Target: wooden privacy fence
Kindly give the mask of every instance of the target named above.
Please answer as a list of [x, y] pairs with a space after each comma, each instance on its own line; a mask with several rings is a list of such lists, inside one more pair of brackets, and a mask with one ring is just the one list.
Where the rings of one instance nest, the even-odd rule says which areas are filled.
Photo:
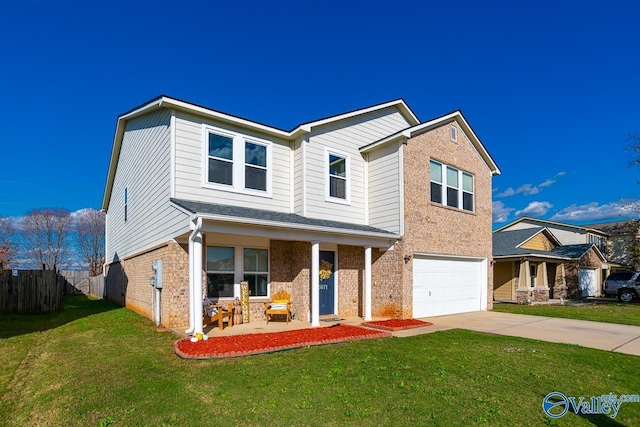
[[51, 270], [0, 270], [0, 313], [34, 313], [60, 310], [63, 291], [64, 278], [55, 271]]
[[64, 287], [63, 289], [64, 295], [90, 295], [94, 297], [102, 299], [104, 295], [104, 276], [100, 275], [101, 276], [90, 277], [89, 271], [65, 270], [61, 270], [60, 273], [64, 279]]

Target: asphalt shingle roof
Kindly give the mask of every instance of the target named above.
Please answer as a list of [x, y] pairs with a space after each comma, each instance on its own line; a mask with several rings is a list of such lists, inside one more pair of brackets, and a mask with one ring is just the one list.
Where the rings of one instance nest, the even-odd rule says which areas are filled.
[[309, 218], [300, 215], [289, 213], [283, 213], [260, 209], [200, 202], [171, 198], [171, 202], [193, 213], [216, 215], [238, 218], [245, 218], [248, 220], [259, 220], [280, 223], [285, 226], [291, 224], [313, 227], [319, 227], [332, 228], [338, 230], [343, 230], [356, 231], [368, 233], [385, 234], [390, 238], [398, 238], [395, 234], [389, 232], [378, 228], [362, 225], [338, 221]]
[[558, 246], [550, 251], [535, 250], [517, 247], [521, 244], [532, 237], [543, 229], [543, 227], [536, 227], [527, 229], [493, 232], [493, 256], [497, 257], [502, 256], [512, 256], [539, 255], [549, 257], [575, 259], [580, 258], [594, 245], [590, 243]]

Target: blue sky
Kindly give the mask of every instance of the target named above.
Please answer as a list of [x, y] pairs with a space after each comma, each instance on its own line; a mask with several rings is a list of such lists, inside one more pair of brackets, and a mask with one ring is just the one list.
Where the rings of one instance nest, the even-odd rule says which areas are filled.
[[402, 97], [423, 121], [460, 108], [503, 172], [494, 179], [494, 215], [496, 227], [523, 214], [579, 224], [628, 218], [628, 204], [638, 196], [640, 169], [629, 168], [628, 134], [640, 134], [640, 33], [637, 28], [640, 5], [632, 1], [454, 2], [352, 2], [346, 1], [244, 2], [176, 1], [132, 2], [80, 2], [37, 0], [7, 0], [0, 14], [0, 216], [19, 216], [34, 208], [59, 207], [75, 210], [100, 207], [117, 116], [161, 93], [281, 128]]

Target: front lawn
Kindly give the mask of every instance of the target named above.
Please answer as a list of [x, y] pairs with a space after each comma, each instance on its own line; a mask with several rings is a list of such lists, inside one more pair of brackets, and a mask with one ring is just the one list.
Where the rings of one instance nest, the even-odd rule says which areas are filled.
[[532, 306], [502, 303], [494, 303], [493, 309], [494, 311], [518, 314], [523, 314], [584, 320], [632, 325], [640, 326], [640, 304], [636, 303], [622, 303], [610, 301], [603, 301], [584, 304], [573, 304], [570, 302], [566, 305], [536, 305]]
[[633, 356], [559, 344], [457, 330], [444, 331], [408, 338], [386, 338], [299, 349], [276, 353], [222, 360], [182, 360], [173, 353], [171, 345], [176, 338], [168, 333], [157, 333], [154, 324], [130, 311], [99, 300], [74, 297], [65, 299], [65, 310], [58, 315], [0, 316], [0, 419], [3, 425], [99, 426], [160, 425], [202, 426], [217, 425], [277, 426], [410, 425], [640, 425], [640, 403], [623, 403], [617, 417], [575, 415], [571, 412], [556, 421], [542, 412], [542, 399], [554, 391], [577, 397], [640, 393], [640, 358]]

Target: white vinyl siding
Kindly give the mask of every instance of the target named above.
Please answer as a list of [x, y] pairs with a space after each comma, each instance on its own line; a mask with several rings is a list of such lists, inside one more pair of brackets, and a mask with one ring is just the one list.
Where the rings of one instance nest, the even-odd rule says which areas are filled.
[[524, 220], [505, 229], [507, 231], [527, 229], [537, 227], [547, 227], [562, 245], [579, 244], [589, 243], [586, 231], [574, 230], [566, 229], [543, 222], [531, 222], [527, 220]]
[[[108, 251], [107, 256], [108, 263], [127, 257], [154, 246], [167, 242], [172, 238], [189, 230], [188, 216], [171, 205], [169, 200], [171, 196], [171, 133], [170, 128], [171, 112], [163, 109], [132, 119], [127, 123], [124, 135], [108, 211], [109, 225], [107, 232]], [[124, 221], [125, 209], [125, 187], [127, 194], [127, 222]]]
[[369, 194], [369, 225], [395, 233], [400, 233], [400, 205], [401, 201], [400, 196], [400, 166], [399, 149], [398, 144], [387, 144], [387, 145], [369, 153], [369, 168], [368, 172], [369, 186], [368, 190]]
[[[246, 129], [216, 121], [199, 119], [198, 117], [177, 112], [175, 122], [176, 144], [175, 163], [175, 198], [184, 199], [209, 203], [216, 203], [230, 205], [237, 205], [288, 213], [290, 209], [290, 194], [291, 188], [290, 177], [291, 163], [289, 142]], [[204, 142], [202, 124], [230, 132], [248, 136], [251, 143], [251, 136], [258, 141], [265, 140], [271, 142], [272, 169], [271, 176], [271, 194], [268, 198], [256, 191], [257, 195], [240, 193], [216, 188], [208, 188], [203, 184], [207, 178], [202, 176], [205, 171], [203, 164]]]
[[[306, 193], [306, 216], [315, 218], [365, 224], [365, 193], [366, 189], [364, 167], [364, 160], [359, 148], [383, 138], [409, 126], [407, 122], [396, 108], [387, 108], [360, 116], [354, 117], [315, 128], [309, 136], [309, 142], [305, 147]], [[350, 156], [350, 204], [342, 204], [325, 200], [325, 185], [326, 179], [325, 158], [325, 149], [338, 151]]]
[[294, 155], [294, 175], [293, 189], [294, 193], [293, 212], [299, 215], [304, 215], [304, 205], [303, 201], [304, 195], [304, 178], [303, 180], [304, 173], [303, 162], [304, 158], [302, 145], [306, 143], [302, 139], [298, 139], [293, 143]]

